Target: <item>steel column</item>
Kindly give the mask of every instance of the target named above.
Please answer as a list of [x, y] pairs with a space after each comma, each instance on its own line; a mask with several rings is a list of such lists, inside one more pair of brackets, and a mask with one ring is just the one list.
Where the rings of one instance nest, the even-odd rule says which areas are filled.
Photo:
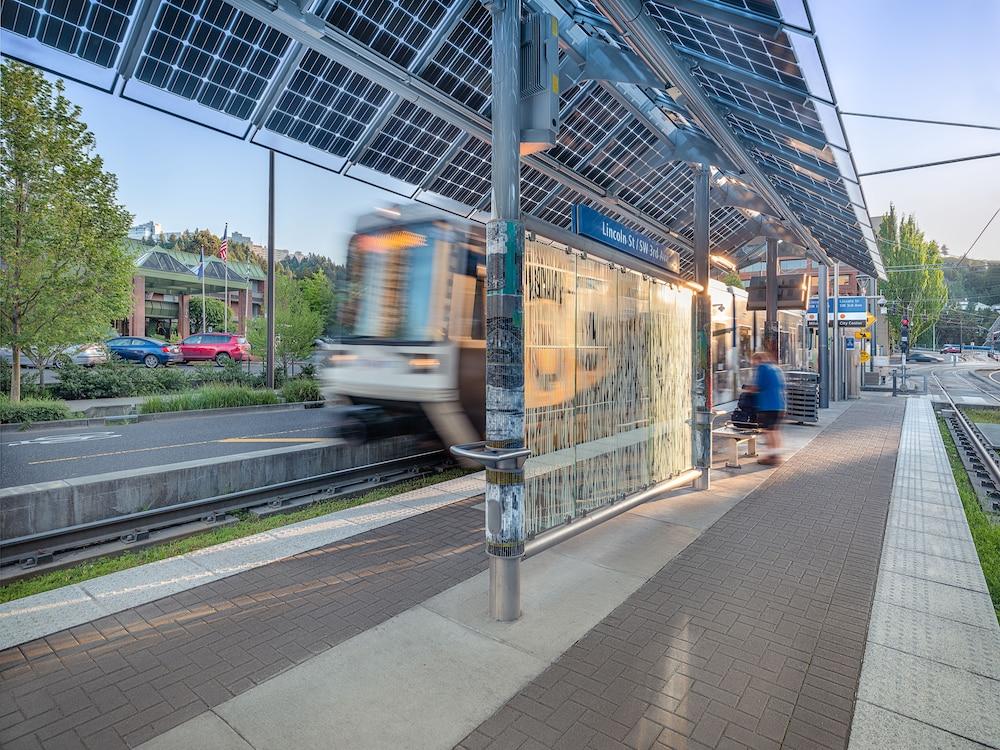
[[839, 268], [839, 262], [834, 262], [833, 267], [833, 314], [832, 335], [833, 339], [831, 349], [831, 389], [832, 400], [837, 401], [841, 400], [840, 371], [842, 356], [840, 345], [841, 340], [838, 316], [839, 312], [839, 281], [840, 277]]
[[701, 286], [694, 299], [692, 321], [693, 328], [692, 399], [694, 428], [692, 432], [694, 466], [702, 471], [700, 479], [695, 482], [696, 489], [709, 489], [712, 452], [712, 410], [713, 406], [711, 348], [711, 298], [709, 286], [710, 260], [709, 256], [710, 208], [710, 169], [708, 165], [696, 165], [694, 169], [694, 260], [693, 274], [695, 282]]
[[[524, 449], [524, 362], [522, 272], [525, 230], [520, 215], [519, 171], [519, 106], [520, 0], [495, 0], [492, 6], [492, 215], [487, 227], [486, 449]], [[514, 621], [520, 617], [520, 565], [525, 548], [524, 477], [523, 468], [486, 469], [486, 538], [490, 575], [490, 614], [498, 621]]]
[[275, 154], [274, 150], [269, 150], [268, 173], [268, 231], [266, 307], [267, 311], [266, 326], [266, 387], [273, 390], [275, 384], [274, 360], [275, 356], [275, 244], [274, 240], [275, 232], [274, 210], [275, 178]]
[[778, 297], [778, 261], [777, 254], [778, 240], [769, 236], [766, 240], [766, 286], [765, 290], [766, 304], [765, 335], [765, 348], [778, 362], [778, 321], [777, 317]]
[[818, 350], [817, 363], [819, 374], [819, 384], [820, 408], [829, 408], [829, 329], [827, 320], [828, 298], [828, 276], [827, 265], [820, 263], [818, 270], [817, 333], [818, 338], [817, 345]]

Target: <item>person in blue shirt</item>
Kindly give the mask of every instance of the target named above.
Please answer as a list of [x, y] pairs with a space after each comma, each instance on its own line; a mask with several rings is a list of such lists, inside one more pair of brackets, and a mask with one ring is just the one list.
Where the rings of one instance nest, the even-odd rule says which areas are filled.
[[768, 351], [760, 351], [753, 354], [752, 363], [755, 368], [752, 390], [756, 393], [755, 402], [757, 413], [757, 422], [766, 435], [768, 454], [759, 459], [759, 463], [769, 465], [778, 465], [782, 459], [780, 454], [782, 446], [780, 427], [785, 411], [785, 382], [782, 372]]

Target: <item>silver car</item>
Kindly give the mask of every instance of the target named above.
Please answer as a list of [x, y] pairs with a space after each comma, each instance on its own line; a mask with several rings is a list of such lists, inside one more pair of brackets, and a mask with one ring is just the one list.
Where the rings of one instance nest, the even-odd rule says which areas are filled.
[[[79, 365], [90, 366], [109, 362], [109, 354], [107, 348], [101, 343], [89, 343], [72, 345], [65, 348], [55, 358], [54, 362], [50, 363], [51, 367], [59, 368], [68, 362]], [[11, 364], [13, 359], [12, 350], [8, 347], [2, 347], [0, 351], [0, 360]], [[33, 368], [37, 367], [36, 363], [23, 351], [20, 358], [22, 367]]]

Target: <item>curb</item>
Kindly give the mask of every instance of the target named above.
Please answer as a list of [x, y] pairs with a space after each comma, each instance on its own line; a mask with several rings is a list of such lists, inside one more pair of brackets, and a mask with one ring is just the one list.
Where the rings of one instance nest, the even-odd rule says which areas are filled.
[[149, 414], [133, 414], [46, 421], [27, 423], [10, 423], [0, 424], [0, 436], [10, 433], [18, 433], [30, 430], [79, 426], [84, 427], [164, 420], [162, 419], [232, 414], [281, 409], [308, 409], [323, 408], [326, 401], [311, 401], [309, 402], [288, 402], [241, 407], [229, 407], [213, 409], [187, 410]]

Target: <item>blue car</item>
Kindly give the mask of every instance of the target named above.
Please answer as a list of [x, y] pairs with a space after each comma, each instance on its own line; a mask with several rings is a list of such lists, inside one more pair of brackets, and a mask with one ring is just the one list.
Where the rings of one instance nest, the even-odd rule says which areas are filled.
[[107, 341], [106, 345], [112, 355], [128, 361], [140, 362], [148, 368], [155, 368], [161, 365], [165, 366], [172, 363], [178, 363], [182, 361], [182, 355], [178, 347], [156, 339], [135, 337], [119, 337]]

